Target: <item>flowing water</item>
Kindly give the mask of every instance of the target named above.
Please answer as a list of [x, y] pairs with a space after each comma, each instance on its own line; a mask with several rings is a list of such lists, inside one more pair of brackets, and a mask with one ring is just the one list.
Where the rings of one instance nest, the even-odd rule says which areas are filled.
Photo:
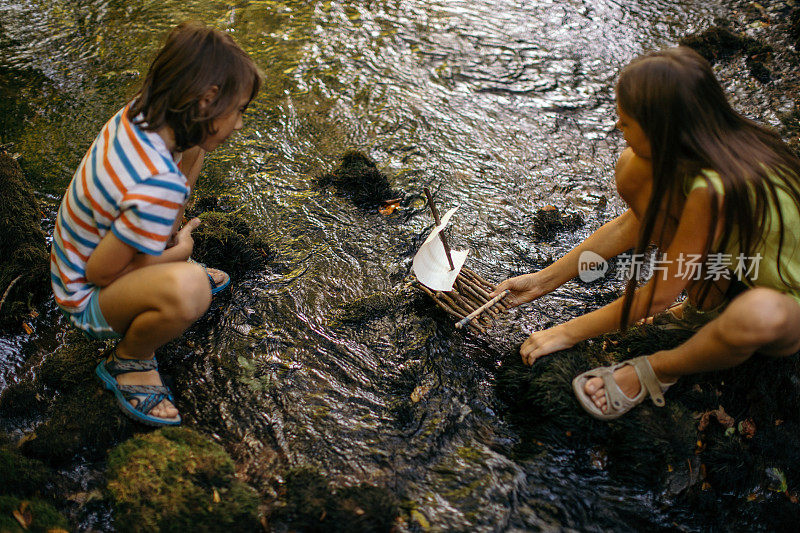
[[[0, 142], [11, 143], [46, 208], [46, 226], [80, 158], [103, 123], [131, 97], [168, 29], [184, 19], [200, 19], [230, 32], [263, 69], [267, 83], [246, 114], [245, 128], [209, 157], [200, 186], [240, 209], [271, 244], [276, 257], [269, 268], [234, 283], [231, 295], [218, 300], [182, 359], [169, 362], [184, 419], [227, 445], [253, 483], [267, 491], [269, 479], [258, 480], [269, 464], [314, 465], [340, 483], [370, 482], [391, 489], [439, 530], [661, 528], [679, 519], [691, 529], [691, 521], [654, 494], [614, 483], [579, 452], [545, 448], [534, 458], [516, 459], [511, 452], [519, 437], [503, 420], [492, 382], [497, 363], [533, 330], [583, 313], [614, 297], [620, 286], [612, 282], [590, 290], [574, 281], [524, 310], [513, 312], [483, 337], [457, 332], [404, 286], [413, 254], [432, 223], [420, 199], [406, 211], [387, 216], [358, 208], [329, 190], [318, 190], [312, 177], [331, 168], [348, 148], [367, 152], [407, 195], [431, 186], [442, 209], [460, 204], [450, 236], [456, 248], [470, 247], [469, 266], [494, 281], [539, 268], [623, 210], [613, 186], [613, 164], [623, 145], [615, 129], [613, 86], [619, 68], [642, 51], [675, 44], [679, 37], [711, 23], [718, 2], [655, 0], [423, 0], [182, 2], [0, 0]], [[535, 243], [532, 216], [546, 204], [583, 215], [584, 228]], [[23, 338], [0, 339], [0, 389], [10, 382], [29, 350]], [[408, 398], [417, 386], [424, 397], [417, 403]]]

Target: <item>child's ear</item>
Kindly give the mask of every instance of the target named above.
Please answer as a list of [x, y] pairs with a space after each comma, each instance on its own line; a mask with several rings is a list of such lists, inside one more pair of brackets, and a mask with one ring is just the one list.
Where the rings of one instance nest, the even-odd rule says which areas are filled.
[[208, 89], [206, 90], [201, 97], [199, 101], [199, 108], [201, 112], [204, 112], [211, 104], [216, 98], [219, 92], [219, 86], [213, 85]]

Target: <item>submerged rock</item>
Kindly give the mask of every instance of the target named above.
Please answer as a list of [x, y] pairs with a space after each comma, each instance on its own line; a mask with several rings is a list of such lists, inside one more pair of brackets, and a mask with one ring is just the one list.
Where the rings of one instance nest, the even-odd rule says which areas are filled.
[[378, 170], [376, 163], [360, 152], [350, 151], [342, 156], [340, 166], [331, 172], [323, 174], [316, 178], [317, 184], [321, 187], [332, 186], [342, 195], [352, 200], [357, 207], [368, 209], [376, 209], [389, 200], [400, 198], [404, 195], [400, 191], [393, 189], [388, 177]]
[[577, 213], [565, 213], [553, 206], [547, 206], [544, 208], [537, 210], [533, 217], [533, 241], [538, 242], [552, 240], [558, 232], [565, 231], [573, 231], [582, 226], [584, 221], [581, 215]]
[[742, 33], [736, 32], [726, 24], [719, 26], [713, 26], [700, 33], [687, 36], [679, 40], [680, 44], [692, 48], [711, 63], [726, 59], [738, 53], [744, 53], [751, 76], [762, 83], [768, 83], [772, 77], [771, 70], [765, 65], [771, 60], [772, 52], [772, 47]]
[[152, 433], [136, 436], [113, 449], [108, 457], [107, 491], [115, 510], [115, 525], [118, 531], [144, 532], [157, 531], [220, 531], [259, 531], [261, 527], [258, 517], [259, 497], [253, 489], [235, 478], [234, 463], [222, 447], [196, 432], [185, 428], [164, 428]]
[[386, 532], [391, 531], [399, 514], [399, 503], [396, 497], [387, 490], [364, 483], [349, 487], [332, 487], [323, 475], [313, 469], [301, 467], [290, 470], [287, 474], [280, 496], [280, 506], [271, 514], [270, 523], [284, 523], [291, 531], [316, 532]]
[[24, 318], [30, 315], [32, 310], [50, 296], [49, 269], [49, 254], [47, 248], [45, 235], [40, 226], [42, 215], [37, 202], [17, 163], [10, 155], [0, 151], [0, 196], [3, 200], [0, 206], [0, 302], [0, 328], [20, 328]]
[[212, 267], [227, 271], [232, 276], [241, 276], [248, 272], [263, 270], [271, 256], [269, 245], [266, 240], [255, 234], [243, 216], [236, 213], [228, 213], [216, 211], [208, 211], [199, 215], [202, 224], [192, 233], [194, 241], [193, 259]]

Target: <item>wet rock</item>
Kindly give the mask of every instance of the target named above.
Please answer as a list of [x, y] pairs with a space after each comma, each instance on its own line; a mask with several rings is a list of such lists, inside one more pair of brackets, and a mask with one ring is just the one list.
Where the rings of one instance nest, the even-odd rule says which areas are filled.
[[558, 232], [565, 231], [573, 231], [585, 224], [582, 217], [579, 213], [565, 213], [553, 206], [547, 206], [544, 208], [537, 210], [533, 217], [533, 241], [539, 242], [552, 240]]
[[[520, 428], [521, 440], [516, 453], [523, 457], [539, 454], [542, 445], [568, 446], [589, 450], [600, 450], [604, 458], [601, 465], [614, 479], [651, 488], [657, 493], [673, 495], [712, 524], [724, 523], [729, 512], [747, 513], [778, 524], [789, 516], [766, 516], [775, 512], [800, 512], [800, 506], [795, 504], [800, 486], [800, 362], [799, 356], [777, 359], [755, 357], [739, 367], [724, 371], [685, 377], [666, 393], [667, 405], [658, 409], [648, 400], [619, 419], [608, 422], [596, 421], [582, 410], [572, 392], [571, 379], [587, 369], [674, 347], [687, 338], [688, 334], [661, 331], [648, 325], [632, 329], [626, 334], [611, 334], [539, 360], [530, 368], [524, 367], [516, 354], [510, 355], [497, 376], [498, 393], [509, 406], [509, 419]], [[701, 431], [698, 427], [703, 413], [721, 409], [735, 422], [730, 428], [716, 421], [708, 422]], [[785, 482], [778, 490], [768, 472], [779, 472]], [[753, 494], [774, 494], [782, 493], [757, 502]]]
[[243, 216], [236, 213], [228, 213], [216, 211], [208, 211], [198, 215], [202, 222], [192, 234], [194, 241], [193, 259], [212, 267], [224, 270], [233, 277], [241, 276], [249, 272], [263, 270], [271, 256], [270, 248], [266, 240], [255, 233]]
[[27, 361], [28, 367], [38, 367], [36, 372], [26, 372], [22, 380], [8, 387], [0, 397], [0, 412], [4, 417], [43, 418], [43, 422], [32, 432], [25, 436], [20, 448], [25, 455], [36, 458], [53, 465], [65, 464], [81, 454], [91, 458], [102, 458], [108, 448], [131, 435], [138, 426], [123, 415], [112, 396], [101, 387], [94, 373], [94, 368], [101, 354], [96, 343], [86, 340], [78, 332], [70, 332], [67, 343], [41, 361]]
[[7, 153], [0, 151], [0, 196], [3, 200], [0, 206], [0, 294], [0, 328], [9, 328], [20, 329], [23, 321], [34, 309], [50, 296], [49, 269], [49, 256], [44, 233], [39, 225], [42, 215], [37, 202], [16, 161]]
[[118, 531], [176, 531], [259, 531], [261, 527], [258, 517], [258, 495], [254, 490], [235, 478], [233, 462], [222, 447], [196, 432], [185, 428], [164, 428], [152, 433], [137, 436], [114, 448], [108, 456], [107, 491], [115, 510], [115, 525]]
[[0, 448], [0, 486], [5, 494], [12, 494], [19, 497], [29, 497], [37, 495], [41, 495], [47, 484], [52, 481], [52, 474], [42, 462], [25, 457], [8, 447], [4, 446]]
[[705, 58], [712, 64], [718, 61], [727, 59], [738, 53], [745, 53], [746, 62], [752, 76], [763, 84], [771, 81], [772, 73], [766, 65], [772, 58], [773, 50], [771, 46], [758, 40], [741, 33], [736, 32], [724, 23], [719, 26], [713, 26], [698, 34], [689, 35], [679, 40], [680, 44], [692, 48]]
[[399, 503], [396, 497], [387, 490], [364, 483], [356, 486], [346, 487], [332, 487], [324, 476], [311, 468], [303, 467], [290, 470], [286, 475], [280, 496], [280, 503], [270, 517], [270, 524], [283, 523], [292, 531], [315, 532], [379, 532], [392, 530], [396, 519], [399, 515]]
[[385, 201], [403, 197], [400, 191], [393, 189], [388, 177], [378, 170], [376, 163], [361, 152], [351, 151], [344, 154], [341, 159], [340, 166], [329, 173], [322, 174], [316, 178], [316, 182], [319, 187], [333, 186], [338, 193], [349, 199], [358, 207], [365, 209], [376, 209], [382, 206]]

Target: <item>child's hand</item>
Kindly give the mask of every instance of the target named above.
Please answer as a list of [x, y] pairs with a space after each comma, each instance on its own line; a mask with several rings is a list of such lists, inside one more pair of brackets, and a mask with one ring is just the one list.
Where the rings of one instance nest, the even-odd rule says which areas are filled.
[[527, 365], [531, 365], [539, 358], [557, 351], [572, 347], [576, 341], [568, 334], [564, 325], [560, 325], [541, 331], [535, 332], [525, 341], [520, 349], [523, 363]]
[[490, 297], [494, 297], [508, 288], [511, 292], [512, 298], [508, 299], [513, 307], [529, 302], [549, 292], [539, 280], [538, 273], [532, 273], [518, 276], [505, 280], [496, 286], [495, 290], [490, 293]]
[[194, 230], [199, 226], [201, 222], [199, 218], [193, 218], [186, 223], [175, 235], [175, 246], [176, 248], [180, 247], [182, 254], [185, 254], [187, 259], [191, 256], [193, 249], [194, 242], [191, 233]]

